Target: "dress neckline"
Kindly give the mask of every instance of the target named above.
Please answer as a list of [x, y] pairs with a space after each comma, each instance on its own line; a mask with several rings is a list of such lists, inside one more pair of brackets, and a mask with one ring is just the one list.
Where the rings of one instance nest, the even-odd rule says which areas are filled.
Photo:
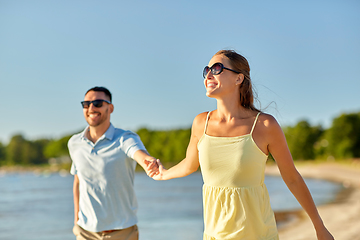
[[213, 138], [217, 138], [230, 139], [242, 138], [246, 137], [251, 136], [253, 135], [250, 133], [238, 136], [232, 136], [234, 137], [226, 136], [215, 136], [209, 135], [206, 133], [204, 133], [205, 136]]
[[207, 134], [206, 132], [208, 124], [208, 119], [209, 121], [210, 113], [213, 111], [209, 111], [207, 115], [205, 124], [204, 131], [203, 135], [214, 138], [228, 138], [226, 139], [235, 138], [240, 138], [250, 136], [252, 137], [252, 134], [254, 130], [256, 124], [259, 116], [261, 112], [258, 112], [258, 114], [256, 116], [250, 132], [250, 133], [238, 136], [232, 136], [234, 137], [226, 136], [212, 136]]

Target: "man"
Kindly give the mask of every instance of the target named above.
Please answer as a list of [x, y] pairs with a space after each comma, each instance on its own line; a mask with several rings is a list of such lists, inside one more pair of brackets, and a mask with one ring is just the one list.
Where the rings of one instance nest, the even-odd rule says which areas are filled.
[[77, 240], [99, 239], [138, 240], [137, 218], [136, 216], [137, 204], [134, 188], [134, 174], [137, 161], [151, 177], [158, 172], [158, 166], [155, 159], [148, 154], [138, 135], [132, 132], [116, 128], [110, 123], [110, 116], [114, 108], [110, 91], [103, 87], [94, 87], [87, 91], [82, 104], [84, 116], [88, 124], [83, 132], [73, 135], [69, 141], [68, 146], [72, 162], [71, 172], [74, 176], [74, 183], [73, 188], [74, 198], [75, 224], [73, 231], [76, 236]]

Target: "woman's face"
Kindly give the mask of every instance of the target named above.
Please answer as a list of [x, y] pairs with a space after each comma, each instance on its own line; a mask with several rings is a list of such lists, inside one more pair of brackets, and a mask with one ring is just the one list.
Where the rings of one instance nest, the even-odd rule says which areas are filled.
[[[224, 94], [228, 94], [237, 90], [236, 85], [241, 84], [243, 78], [243, 74], [238, 74], [227, 69], [223, 69], [221, 73], [217, 75], [213, 75], [211, 71], [208, 72], [204, 79], [204, 83], [206, 90], [206, 95], [209, 97], [214, 97], [223, 96]], [[230, 63], [230, 60], [222, 55], [216, 55], [209, 61], [208, 67], [212, 67], [216, 63], [222, 63], [225, 68], [233, 69]]]

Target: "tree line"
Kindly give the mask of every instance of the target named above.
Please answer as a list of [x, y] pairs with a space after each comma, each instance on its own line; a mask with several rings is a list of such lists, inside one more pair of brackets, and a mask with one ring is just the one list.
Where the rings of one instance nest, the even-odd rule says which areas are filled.
[[[333, 120], [331, 127], [325, 129], [320, 125], [313, 126], [306, 120], [299, 121], [295, 126], [287, 126], [283, 128], [288, 144], [294, 160], [335, 159], [360, 158], [360, 112], [358, 113], [352, 113], [342, 114]], [[45, 139], [29, 140], [20, 134], [15, 134], [6, 146], [0, 142], [0, 166], [5, 165], [9, 166], [16, 165], [35, 165], [48, 164], [50, 159], [60, 159], [69, 156], [67, 147], [67, 143], [72, 134], [67, 135], [57, 139]], [[190, 137], [191, 132], [190, 128], [171, 130], [152, 130], [145, 128], [140, 128], [137, 132], [144, 144], [150, 154], [155, 157], [160, 159], [166, 165], [172, 165], [182, 160], [185, 156], [186, 150]]]
[[330, 128], [324, 130], [321, 125], [312, 126], [305, 120], [299, 122], [294, 126], [288, 126], [283, 129], [291, 152], [294, 160], [330, 159], [341, 159], [360, 158], [360, 113], [356, 113], [342, 114], [334, 119]]

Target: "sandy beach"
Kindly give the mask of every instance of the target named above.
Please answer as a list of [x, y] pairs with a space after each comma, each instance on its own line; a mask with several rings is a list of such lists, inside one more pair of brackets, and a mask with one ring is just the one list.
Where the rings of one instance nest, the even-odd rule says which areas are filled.
[[[329, 163], [314, 163], [298, 164], [297, 168], [303, 177], [325, 179], [342, 183], [345, 188], [345, 190], [341, 192], [336, 200], [332, 203], [318, 207], [319, 212], [325, 224], [336, 240], [360, 240], [360, 161], [356, 160], [349, 164]], [[310, 220], [304, 211], [300, 211], [291, 213], [287, 213], [292, 219], [287, 225], [279, 229], [280, 240], [317, 240], [314, 228]], [[267, 166], [266, 173], [270, 175], [280, 175], [276, 165], [271, 165]]]

